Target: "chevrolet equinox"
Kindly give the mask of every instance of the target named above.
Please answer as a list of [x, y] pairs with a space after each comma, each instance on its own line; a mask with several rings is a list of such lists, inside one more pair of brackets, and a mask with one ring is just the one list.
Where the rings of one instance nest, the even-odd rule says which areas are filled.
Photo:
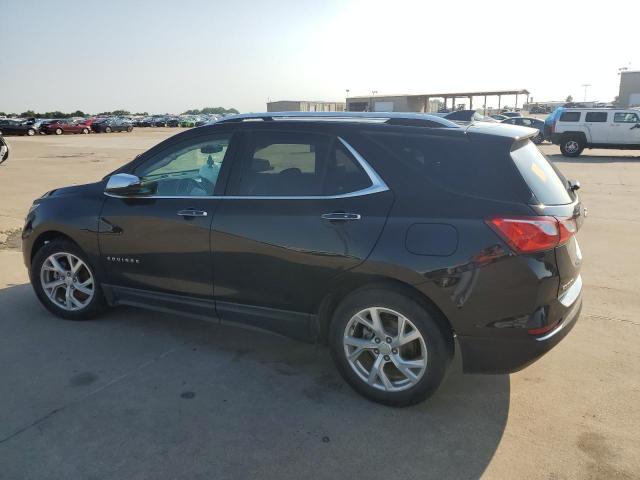
[[56, 189], [35, 200], [28, 213], [22, 235], [24, 258], [36, 296], [50, 312], [69, 320], [93, 318], [107, 306], [128, 305], [259, 327], [305, 341], [328, 343], [339, 372], [355, 390], [374, 401], [395, 406], [414, 404], [430, 396], [441, 382], [457, 348], [466, 372], [505, 373], [523, 369], [557, 344], [573, 328], [582, 307], [581, 253], [575, 236], [585, 217], [575, 182], [567, 181], [531, 142], [538, 130], [523, 127], [488, 123], [457, 124], [443, 118], [421, 114], [343, 113], [273, 113], [238, 115], [170, 137], [96, 183]]

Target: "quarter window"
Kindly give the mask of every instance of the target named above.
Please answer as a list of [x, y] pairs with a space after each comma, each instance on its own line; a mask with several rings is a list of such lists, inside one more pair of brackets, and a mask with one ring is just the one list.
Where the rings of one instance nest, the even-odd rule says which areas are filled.
[[607, 120], [607, 112], [587, 112], [586, 115], [585, 121], [588, 122], [598, 123], [599, 122], [606, 122]]
[[148, 186], [156, 196], [213, 196], [221, 168], [229, 147], [231, 135], [214, 135], [204, 138], [200, 137], [188, 143], [183, 143], [160, 154], [138, 168], [135, 172], [141, 179], [143, 185]]
[[561, 115], [559, 120], [562, 122], [577, 122], [580, 120], [581, 112], [563, 112]]
[[352, 192], [366, 188], [371, 185], [370, 179], [337, 138], [322, 135], [298, 132], [253, 131], [250, 136], [241, 159], [238, 179], [230, 189], [230, 195], [247, 196], [308, 196], [337, 195]]
[[615, 113], [614, 116], [614, 122], [617, 123], [637, 123], [639, 122], [637, 114], [629, 112], [621, 112], [619, 113]]

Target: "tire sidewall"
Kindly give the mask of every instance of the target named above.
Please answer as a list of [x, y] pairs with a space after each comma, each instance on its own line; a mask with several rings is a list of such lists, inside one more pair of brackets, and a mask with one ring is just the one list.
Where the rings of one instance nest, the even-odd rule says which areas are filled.
[[[434, 312], [429, 312], [427, 308], [405, 294], [387, 289], [370, 288], [355, 292], [344, 300], [334, 312], [330, 328], [329, 339], [333, 359], [339, 371], [352, 388], [370, 400], [390, 406], [407, 406], [421, 402], [435, 392], [445, 375], [450, 359], [444, 332], [435, 319]], [[418, 328], [425, 342], [427, 350], [427, 368], [419, 382], [409, 389], [397, 392], [385, 392], [369, 386], [354, 372], [344, 353], [343, 338], [345, 328], [350, 319], [358, 312], [367, 307], [385, 307], [396, 311], [407, 317]]]
[[[71, 320], [85, 320], [94, 317], [102, 311], [105, 305], [103, 294], [100, 285], [100, 280], [95, 269], [88, 260], [85, 254], [78, 246], [71, 242], [63, 240], [55, 240], [46, 244], [37, 251], [32, 260], [30, 271], [30, 279], [35, 292], [40, 302], [51, 312], [60, 317]], [[81, 259], [89, 269], [94, 278], [94, 295], [90, 303], [82, 309], [73, 311], [64, 310], [51, 302], [42, 287], [40, 277], [41, 267], [45, 260], [51, 255], [60, 252], [70, 253]]]

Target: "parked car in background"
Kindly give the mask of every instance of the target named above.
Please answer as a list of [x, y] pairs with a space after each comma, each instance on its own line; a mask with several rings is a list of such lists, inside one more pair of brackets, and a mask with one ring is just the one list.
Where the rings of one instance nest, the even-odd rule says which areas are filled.
[[91, 128], [94, 132], [98, 133], [105, 132], [103, 133], [120, 132], [131, 132], [133, 129], [133, 125], [129, 122], [122, 119], [116, 118], [105, 119], [97, 120], [92, 124]]
[[497, 121], [502, 122], [500, 121], [504, 120], [510, 117], [508, 117], [504, 115], [498, 114], [494, 114], [490, 115], [490, 117]]
[[504, 120], [500, 123], [523, 126], [537, 129], [539, 133], [531, 139], [534, 144], [540, 144], [546, 139], [544, 135], [545, 127], [544, 121], [536, 118], [530, 117], [512, 117]]
[[[536, 130], [509, 125], [476, 122], [463, 126], [432, 114], [287, 113], [277, 121], [277, 113], [238, 115], [172, 136], [95, 183], [56, 189], [35, 200], [24, 222], [22, 252], [37, 299], [57, 316], [78, 321], [94, 317], [107, 306], [130, 305], [259, 327], [310, 342], [329, 344], [338, 371], [355, 390], [376, 402], [402, 407], [419, 402], [435, 393], [459, 347], [464, 372], [505, 373], [523, 369], [561, 341], [575, 325], [582, 307], [581, 255], [576, 236], [585, 214], [574, 183], [567, 181], [529, 140]], [[236, 384], [252, 381], [247, 377], [235, 379]]]
[[521, 117], [522, 115], [520, 112], [516, 111], [501, 111], [500, 114], [507, 117]]
[[182, 118], [179, 123], [180, 127], [188, 128], [191, 127], [195, 127], [196, 119], [193, 117], [182, 117]]
[[529, 111], [530, 114], [542, 114], [547, 113], [547, 109], [543, 106], [535, 105], [531, 107]]
[[1, 164], [9, 158], [9, 147], [7, 143], [4, 138], [0, 134], [0, 164]]
[[640, 110], [632, 109], [605, 109], [583, 108], [561, 108], [555, 112], [549, 124], [550, 139], [555, 144], [559, 145], [562, 155], [569, 157], [575, 157], [580, 155], [585, 148], [628, 149], [640, 149]]
[[165, 127], [167, 126], [166, 119], [164, 116], [156, 116], [158, 117], [153, 117], [152, 124], [151, 126], [156, 127]]
[[80, 123], [64, 119], [43, 122], [40, 129], [41, 133], [48, 134], [53, 134], [60, 135], [70, 133], [79, 134], [77, 133], [88, 134], [92, 128], [84, 123]]
[[169, 127], [178, 127], [180, 122], [180, 119], [177, 117], [168, 117], [166, 120], [166, 126]]
[[26, 124], [24, 121], [11, 119], [0, 119], [0, 134], [5, 135], [25, 135], [32, 136], [39, 132], [36, 126], [32, 124]]
[[145, 118], [138, 119], [134, 122], [134, 126], [139, 127], [151, 127], [152, 125], [152, 120], [154, 120], [150, 117], [143, 117]]

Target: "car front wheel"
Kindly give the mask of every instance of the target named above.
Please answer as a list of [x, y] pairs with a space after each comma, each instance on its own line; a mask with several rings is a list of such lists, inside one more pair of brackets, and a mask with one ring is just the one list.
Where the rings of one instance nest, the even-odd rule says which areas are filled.
[[30, 128], [29, 130], [28, 128], [27, 135], [30, 136], [34, 136], [36, 132], [35, 131], [34, 129]]
[[576, 157], [580, 155], [584, 149], [584, 142], [578, 137], [569, 136], [564, 138], [563, 138], [560, 144], [560, 149], [563, 156], [570, 157]]
[[111, 133], [112, 130], [111, 127], [106, 127], [105, 130], [106, 133]]
[[421, 402], [433, 394], [444, 378], [450, 359], [446, 336], [436, 319], [437, 312], [432, 312], [406, 294], [387, 289], [367, 289], [356, 292], [343, 301], [335, 312], [331, 325], [330, 338], [332, 354], [338, 369], [346, 381], [358, 392], [373, 401], [392, 406], [406, 406]]
[[31, 282], [38, 298], [47, 309], [59, 317], [74, 320], [83, 320], [91, 318], [98, 314], [105, 306], [104, 298], [95, 271], [91, 266], [82, 250], [71, 242], [63, 240], [55, 240], [46, 244], [35, 254], [31, 267]]
[[61, 135], [63, 133], [62, 129], [58, 128], [55, 129], [55, 134], [57, 135]]

